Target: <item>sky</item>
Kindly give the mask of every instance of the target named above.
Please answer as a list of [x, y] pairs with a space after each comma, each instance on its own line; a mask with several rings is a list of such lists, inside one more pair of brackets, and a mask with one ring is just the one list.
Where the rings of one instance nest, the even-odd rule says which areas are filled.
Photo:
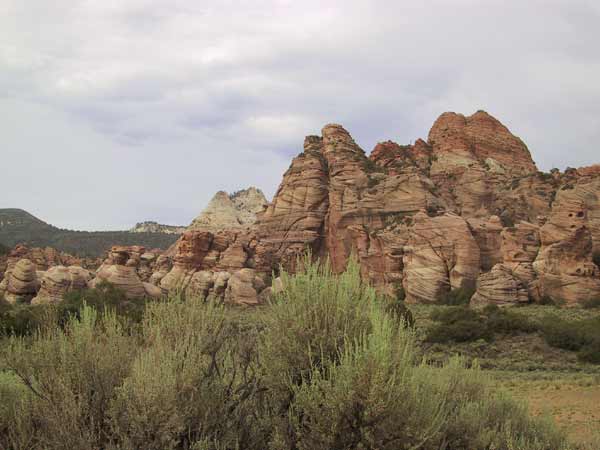
[[270, 199], [294, 156], [301, 152], [304, 135], [317, 134], [326, 123], [341, 123], [367, 153], [380, 141], [391, 139], [404, 145], [426, 137], [433, 122], [444, 110], [470, 114], [482, 108], [500, 120], [526, 142], [539, 169], [575, 167], [600, 162], [600, 3], [596, 0], [468, 0], [322, 1], [261, 0], [251, 1], [205, 0], [0, 0], [0, 208], [19, 207], [58, 227], [87, 230], [127, 229], [143, 219], [179, 225], [189, 224], [218, 190], [234, 191], [252, 185], [261, 188]]

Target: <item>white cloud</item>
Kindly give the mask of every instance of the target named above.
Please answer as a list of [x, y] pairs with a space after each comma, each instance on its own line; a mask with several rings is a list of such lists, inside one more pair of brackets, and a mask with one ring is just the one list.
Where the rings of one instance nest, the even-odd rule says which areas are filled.
[[[377, 140], [392, 139], [405, 143], [426, 135], [435, 118], [446, 109], [469, 113], [481, 108], [491, 112], [525, 140], [542, 169], [595, 163], [600, 131], [600, 91], [596, 82], [600, 75], [599, 30], [600, 9], [594, 1], [432, 0], [420, 2], [396, 1], [295, 1], [91, 0], [1, 0], [0, 7], [0, 114], [13, 128], [0, 134], [0, 152], [5, 167], [35, 168], [0, 178], [0, 191], [7, 193], [0, 204], [25, 207], [60, 225], [93, 228], [125, 227], [143, 218], [185, 223], [193, 217], [217, 189], [236, 189], [252, 183], [272, 194], [291, 155], [299, 153], [304, 135], [317, 133], [325, 122], [342, 122], [368, 152]], [[75, 209], [62, 205], [75, 180], [78, 184]]]

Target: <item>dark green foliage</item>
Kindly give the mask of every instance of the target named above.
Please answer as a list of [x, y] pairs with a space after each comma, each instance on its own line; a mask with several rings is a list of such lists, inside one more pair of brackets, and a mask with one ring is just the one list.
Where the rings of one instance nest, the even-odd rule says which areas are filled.
[[385, 311], [392, 316], [398, 319], [403, 321], [407, 326], [413, 327], [415, 322], [412, 313], [409, 309], [404, 302], [404, 290], [400, 288], [401, 290], [396, 297], [388, 296], [384, 298], [385, 304]]
[[12, 305], [0, 298], [0, 337], [8, 335], [26, 336], [31, 334], [43, 326], [54, 312], [51, 308], [45, 305], [38, 305], [34, 306], [28, 305]]
[[483, 339], [490, 341], [497, 335], [512, 335], [520, 333], [532, 333], [537, 331], [537, 326], [524, 316], [508, 310], [499, 308], [493, 304], [486, 307], [480, 312], [467, 307], [456, 307], [434, 310], [430, 317], [438, 323], [428, 331], [427, 341], [439, 343], [452, 342], [468, 342]]
[[109, 283], [103, 282], [98, 284], [95, 288], [78, 291], [72, 291], [66, 294], [63, 301], [53, 304], [30, 305], [26, 304], [12, 305], [0, 299], [0, 335], [29, 336], [44, 327], [57, 325], [61, 327], [68, 323], [72, 316], [77, 316], [84, 304], [92, 307], [102, 314], [106, 311], [114, 311], [121, 322], [127, 326], [141, 322], [147, 300], [142, 299], [134, 300], [127, 299], [124, 291]]
[[592, 298], [581, 302], [581, 306], [585, 309], [593, 309], [600, 308], [600, 298]]
[[594, 264], [600, 268], [600, 253], [595, 253], [593, 256], [593, 260]]
[[453, 289], [449, 291], [442, 295], [438, 302], [441, 305], [456, 306], [463, 305], [467, 305], [474, 293], [474, 289], [470, 288], [462, 287], [461, 288]]
[[495, 305], [489, 305], [484, 308], [483, 312], [486, 318], [488, 328], [492, 332], [496, 334], [508, 335], [522, 333], [531, 333], [535, 332], [539, 329], [536, 324], [523, 315], [512, 311], [508, 309], [502, 309]]
[[494, 337], [490, 331], [484, 318], [472, 309], [465, 307], [457, 307], [444, 310], [438, 310], [431, 314], [431, 319], [439, 323], [430, 329], [426, 340], [433, 343], [456, 342], [463, 342], [474, 341], [480, 339], [490, 340]]
[[160, 248], [165, 249], [171, 246], [179, 236], [175, 234], [157, 233], [131, 233], [127, 231], [113, 231], [95, 232], [64, 230], [45, 223], [25, 211], [16, 209], [0, 209], [0, 222], [11, 223], [0, 227], [0, 241], [4, 246], [12, 247], [19, 243], [23, 243], [31, 247], [52, 247], [71, 254], [84, 257], [99, 257], [113, 245], [140, 245], [149, 248]]
[[555, 299], [547, 295], [543, 295], [545, 296], [542, 296], [539, 302], [540, 305], [553, 306], [559, 307], [564, 305], [565, 303], [563, 300]]
[[82, 307], [84, 303], [101, 313], [110, 310], [115, 312], [117, 316], [125, 318], [134, 323], [139, 323], [142, 318], [147, 300], [143, 299], [129, 300], [124, 291], [110, 283], [104, 281], [97, 284], [94, 288], [68, 292], [59, 306], [61, 310], [61, 317], [66, 319], [68, 315], [77, 314]]
[[596, 363], [600, 363], [600, 317], [576, 321], [567, 321], [556, 316], [548, 316], [542, 320], [541, 327], [542, 332], [545, 339], [549, 345], [559, 348], [572, 351], [577, 351], [579, 359], [585, 362]]
[[384, 170], [383, 168], [379, 166], [376, 162], [370, 159], [365, 157], [363, 160], [362, 165], [363, 170], [367, 173], [379, 172], [383, 172]]

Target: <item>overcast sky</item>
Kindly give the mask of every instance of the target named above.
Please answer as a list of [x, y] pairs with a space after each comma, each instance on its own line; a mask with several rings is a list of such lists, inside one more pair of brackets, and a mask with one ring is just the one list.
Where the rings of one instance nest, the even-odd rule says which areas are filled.
[[287, 1], [135, 0], [0, 0], [0, 207], [20, 207], [57, 226], [78, 229], [125, 229], [144, 219], [173, 224], [188, 224], [218, 189], [232, 191], [254, 184], [271, 197], [292, 157], [300, 152], [305, 134], [318, 134], [325, 123], [342, 123], [368, 153], [382, 139], [408, 143], [426, 136], [434, 120], [445, 110], [470, 114], [482, 108], [503, 122], [528, 145], [540, 169], [575, 167], [600, 161], [600, 1], [504, 0]]

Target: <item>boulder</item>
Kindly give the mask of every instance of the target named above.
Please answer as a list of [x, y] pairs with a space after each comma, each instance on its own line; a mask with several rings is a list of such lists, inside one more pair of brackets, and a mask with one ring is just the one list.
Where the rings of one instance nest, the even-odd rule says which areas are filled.
[[81, 290], [86, 288], [91, 279], [91, 275], [89, 271], [77, 266], [64, 267], [66, 266], [54, 266], [47, 270], [41, 278], [41, 286], [39, 291], [31, 303], [34, 304], [49, 303], [61, 301], [66, 293], [73, 290]]
[[502, 264], [497, 264], [488, 272], [480, 275], [477, 281], [477, 286], [476, 291], [471, 300], [471, 304], [475, 306], [483, 306], [491, 304], [501, 306], [520, 304], [529, 302], [529, 294], [527, 286], [518, 278], [514, 276], [512, 270]]
[[34, 263], [28, 259], [20, 259], [14, 266], [6, 278], [6, 286], [4, 294], [5, 299], [10, 303], [26, 303], [30, 302], [38, 290], [40, 285], [37, 275], [36, 267]]

